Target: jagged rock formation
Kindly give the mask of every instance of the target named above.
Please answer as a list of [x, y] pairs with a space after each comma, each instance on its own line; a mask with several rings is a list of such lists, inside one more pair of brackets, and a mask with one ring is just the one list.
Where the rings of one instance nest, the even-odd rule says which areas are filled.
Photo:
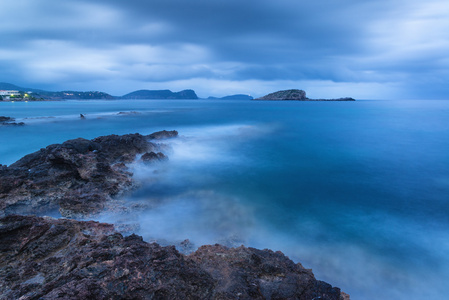
[[156, 132], [155, 132], [151, 134], [147, 135], [148, 138], [154, 140], [159, 140], [164, 139], [177, 137], [178, 136], [178, 132], [174, 130], [173, 131], [169, 131], [164, 130]]
[[[26, 156], [8, 167], [0, 165], [0, 215], [42, 213], [57, 209], [64, 217], [81, 217], [98, 213], [103, 210], [107, 201], [133, 188], [135, 184], [126, 164], [134, 161], [136, 155], [154, 152], [159, 153], [164, 146], [150, 141], [152, 139], [159, 139], [177, 136], [177, 131], [165, 131], [146, 136], [137, 134], [103, 136], [90, 140], [80, 138], [67, 141], [62, 144], [54, 144]], [[161, 160], [166, 157], [161, 153], [155, 157], [150, 154], [146, 155], [146, 161], [153, 159]]]
[[148, 152], [144, 154], [143, 154], [141, 158], [141, 162], [142, 161], [145, 163], [150, 163], [163, 161], [168, 160], [168, 157], [164, 154], [161, 152]]
[[293, 262], [281, 253], [244, 247], [230, 248], [219, 245], [203, 246], [189, 255], [180, 254], [174, 246], [163, 247], [155, 243], [150, 244], [133, 234], [125, 238], [114, 229], [114, 225], [88, 221], [17, 215], [44, 212], [57, 208], [65, 217], [83, 217], [103, 211], [107, 202], [134, 186], [133, 178], [126, 165], [140, 155], [143, 162], [166, 160], [166, 156], [159, 151], [167, 146], [153, 142], [177, 136], [177, 131], [162, 131], [145, 136], [137, 134], [103, 136], [90, 140], [80, 138], [49, 146], [26, 156], [8, 167], [0, 165], [0, 266], [0, 299], [210, 299], [349, 299], [340, 289], [315, 279], [312, 272]]
[[355, 101], [355, 99], [348, 97], [344, 98], [332, 99], [310, 99], [306, 97], [306, 92], [302, 90], [295, 89], [292, 89], [288, 90], [284, 90], [275, 92], [253, 100], [287, 100], [308, 101]]
[[179, 299], [343, 299], [344, 295], [339, 290], [324, 282], [316, 280], [310, 270], [305, 269], [299, 264], [295, 264], [280, 252], [242, 247], [230, 249], [219, 245], [202, 247], [189, 256], [182, 255], [173, 246], [165, 247], [144, 242], [141, 237], [134, 235], [125, 237], [114, 231], [113, 225], [90, 221], [86, 222], [70, 220], [11, 215], [0, 220], [0, 299]]

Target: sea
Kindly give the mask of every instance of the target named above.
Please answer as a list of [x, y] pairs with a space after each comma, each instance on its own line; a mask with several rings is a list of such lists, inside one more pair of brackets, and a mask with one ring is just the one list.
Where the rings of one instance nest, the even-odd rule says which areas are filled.
[[[47, 102], [0, 102], [0, 116], [14, 117], [25, 126], [0, 126], [0, 164], [9, 165], [24, 156], [49, 145], [80, 137], [90, 139], [103, 135], [136, 133], [147, 134], [161, 130], [178, 130], [179, 138], [165, 142], [171, 147], [168, 162], [149, 166], [134, 163], [129, 166], [142, 187], [125, 197], [124, 201], [146, 207], [131, 212], [134, 231], [148, 241], [158, 240], [164, 243], [176, 243], [188, 239], [194, 247], [206, 244], [221, 243], [233, 246], [242, 245], [282, 252], [294, 261], [313, 271], [317, 278], [339, 287], [354, 299], [447, 299], [449, 276], [449, 101], [435, 100], [364, 100], [344, 102], [253, 101], [241, 100], [70, 100]], [[116, 212], [98, 217], [98, 221], [129, 222], [127, 218]]]

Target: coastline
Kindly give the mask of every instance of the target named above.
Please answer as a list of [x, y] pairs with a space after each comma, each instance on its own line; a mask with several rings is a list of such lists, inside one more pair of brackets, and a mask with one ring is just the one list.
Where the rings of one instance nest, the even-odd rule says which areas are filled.
[[[281, 253], [244, 247], [230, 248], [218, 245], [212, 246], [203, 246], [188, 256], [182, 254], [172, 246], [162, 247], [156, 244], [147, 244], [139, 236], [124, 237], [110, 224], [74, 220], [89, 218], [108, 209], [123, 209], [118, 201], [125, 192], [138, 187], [126, 165], [137, 160], [144, 164], [161, 163], [167, 158], [160, 150], [167, 149], [162, 142], [168, 138], [177, 138], [177, 131], [161, 131], [145, 136], [137, 134], [120, 136], [102, 136], [92, 140], [76, 139], [49, 146], [26, 156], [9, 166], [0, 166], [1, 181], [0, 186], [0, 198], [3, 217], [0, 221], [0, 231], [4, 253], [0, 269], [1, 278], [16, 278], [12, 281], [4, 281], [0, 286], [7, 288], [3, 292], [15, 297], [28, 295], [32, 285], [34, 295], [48, 296], [58, 293], [68, 293], [66, 286], [78, 286], [75, 291], [84, 295], [104, 294], [108, 298], [111, 292], [126, 296], [138, 297], [140, 292], [134, 290], [140, 279], [132, 274], [146, 274], [156, 267], [168, 276], [158, 277], [163, 286], [155, 286], [149, 283], [144, 289], [145, 293], [162, 293], [166, 295], [183, 295], [187, 297], [216, 298], [233, 299], [238, 292], [242, 296], [268, 298], [278, 296], [308, 299], [319, 297], [323, 299], [349, 299], [336, 288], [315, 279], [312, 272], [293, 262]], [[70, 219], [63, 220], [43, 217], [22, 216], [37, 213], [43, 215], [57, 208], [63, 216]], [[151, 258], [145, 267], [136, 267], [136, 261], [142, 259], [142, 253]], [[146, 249], [123, 257], [121, 247], [126, 248]], [[116, 276], [117, 268], [124, 268], [123, 264], [134, 267], [126, 267], [129, 271], [124, 278]], [[115, 284], [112, 290], [97, 289], [92, 286], [102, 286], [109, 281], [108, 277]], [[15, 251], [17, 242], [24, 244], [18, 257], [10, 254]], [[119, 288], [125, 281], [130, 288], [120, 292]], [[161, 251], [171, 259], [156, 259]], [[98, 278], [88, 275], [97, 273], [108, 274]], [[80, 266], [60, 269], [60, 264]], [[172, 279], [180, 277], [180, 281], [174, 285]], [[84, 266], [93, 265], [86, 274]], [[37, 260], [41, 262], [38, 268], [34, 266]], [[193, 286], [197, 286], [195, 291], [187, 291]], [[96, 257], [108, 256], [106, 261]], [[63, 278], [54, 276], [63, 273]], [[60, 228], [55, 232], [50, 229]], [[181, 266], [190, 265], [187, 269]], [[59, 264], [54, 264], [56, 258]]]
[[355, 101], [357, 100], [350, 97], [345, 97], [345, 98], [327, 99], [308, 99], [310, 98], [304, 99], [253, 99], [253, 101], [287, 101], [285, 102], [294, 101], [300, 101], [305, 102], [312, 101], [310, 102], [317, 101], [330, 101], [328, 102], [337, 101]]

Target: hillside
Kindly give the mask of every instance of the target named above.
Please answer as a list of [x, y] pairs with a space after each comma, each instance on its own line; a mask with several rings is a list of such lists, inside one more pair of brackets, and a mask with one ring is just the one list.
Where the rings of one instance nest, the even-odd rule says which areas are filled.
[[255, 99], [256, 100], [307, 100], [306, 93], [305, 91], [296, 89], [291, 89], [289, 90], [285, 90], [279, 91], [265, 95], [265, 96]]
[[213, 100], [253, 100], [253, 97], [249, 95], [243, 94], [234, 94], [236, 95], [232, 95], [221, 97], [213, 97], [211, 96], [206, 99]]
[[308, 101], [355, 101], [355, 99], [348, 97], [343, 98], [327, 99], [311, 99], [306, 97], [306, 92], [303, 90], [295, 89], [292, 89], [288, 90], [284, 90], [271, 93], [259, 98], [253, 99], [256, 100], [285, 100]]
[[173, 92], [169, 90], [139, 90], [127, 94], [119, 98], [122, 99], [198, 99], [198, 97], [193, 90], [184, 90], [177, 92]]
[[31, 88], [21, 87], [10, 83], [0, 82], [0, 90], [15, 90], [25, 92], [30, 92], [28, 91], [35, 92], [44, 92], [43, 90]]

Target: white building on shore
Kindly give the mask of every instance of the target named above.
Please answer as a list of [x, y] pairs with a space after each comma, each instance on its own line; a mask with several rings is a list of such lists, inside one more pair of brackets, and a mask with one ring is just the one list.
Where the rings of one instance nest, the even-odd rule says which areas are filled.
[[10, 100], [10, 97], [19, 96], [21, 95], [19, 91], [15, 90], [0, 90], [0, 95], [3, 99], [4, 100]]

